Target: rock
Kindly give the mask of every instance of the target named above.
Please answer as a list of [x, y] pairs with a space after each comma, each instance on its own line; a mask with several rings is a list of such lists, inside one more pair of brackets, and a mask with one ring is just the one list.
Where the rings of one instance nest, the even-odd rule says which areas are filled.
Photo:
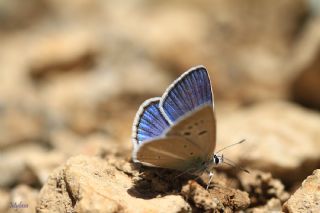
[[319, 55], [315, 59], [316, 61], [308, 67], [302, 72], [301, 72], [294, 83], [293, 87], [293, 93], [294, 99], [298, 102], [303, 104], [303, 105], [320, 109], [320, 97], [319, 93], [315, 92], [320, 90], [320, 62], [319, 64], [320, 58], [320, 49], [319, 51]]
[[281, 203], [281, 201], [275, 198], [269, 199], [266, 205], [254, 208], [253, 208], [246, 210], [246, 212], [251, 213], [260, 213], [277, 212], [281, 212], [282, 208]]
[[43, 139], [45, 136], [45, 131], [46, 123], [45, 118], [39, 109], [38, 110], [33, 106], [25, 106], [18, 104], [4, 104], [0, 110], [1, 117], [0, 124], [0, 150], [13, 145], [26, 142]]
[[29, 62], [30, 76], [35, 80], [43, 80], [52, 77], [55, 73], [72, 71], [73, 70], [84, 70], [89, 71], [91, 66], [93, 66], [96, 55], [98, 51], [98, 45], [94, 42], [97, 40], [92, 39], [93, 35], [80, 29], [71, 28], [69, 31], [56, 33], [48, 32], [46, 36], [40, 37], [36, 40], [33, 40], [34, 44], [31, 46], [29, 54]]
[[[224, 177], [222, 182], [215, 186], [208, 190], [194, 181], [182, 176], [178, 178], [176, 172], [162, 169], [152, 168], [141, 168], [137, 165], [134, 166], [126, 161], [116, 157], [108, 156], [106, 161], [95, 157], [89, 157], [80, 155], [69, 159], [65, 165], [61, 166], [52, 173], [47, 182], [41, 190], [39, 197], [37, 208], [38, 212], [58, 212], [64, 209], [68, 211], [78, 211], [115, 212], [119, 211], [130, 212], [175, 212], [196, 210], [203, 211], [236, 211], [245, 209], [249, 206], [250, 201], [247, 193], [230, 187], [226, 185], [219, 185], [221, 183], [227, 184], [228, 179]], [[218, 174], [215, 180], [222, 175]], [[139, 173], [137, 169], [144, 172]], [[186, 202], [183, 197], [188, 201]]]
[[16, 110], [18, 115], [20, 114], [23, 120], [24, 114], [31, 115], [42, 115], [43, 111], [42, 112], [41, 102], [38, 98], [36, 91], [37, 89], [33, 87], [32, 83], [29, 78], [26, 66], [28, 45], [30, 41], [27, 36], [23, 36], [19, 33], [17, 33], [21, 36], [14, 36], [10, 35], [2, 39], [3, 46], [0, 51], [0, 62], [2, 65], [1, 71], [0, 86], [0, 91], [1, 101], [0, 99], [1, 110], [11, 112]]
[[185, 185], [184, 185], [181, 192], [184, 197], [188, 200], [189, 200], [200, 210], [204, 211], [221, 210], [224, 208], [222, 204], [218, 199], [213, 197], [209, 195], [211, 194], [196, 182], [194, 181], [190, 181]]
[[222, 203], [225, 208], [225, 210], [229, 210], [232, 212], [245, 209], [250, 205], [250, 201], [248, 193], [240, 190], [227, 187], [221, 187], [217, 186], [210, 190], [210, 192], [211, 196], [216, 197]]
[[283, 211], [287, 213], [314, 212], [320, 212], [320, 171], [319, 169], [314, 171], [312, 175], [307, 177], [303, 182], [301, 186], [289, 199], [283, 206]]
[[117, 212], [121, 211], [130, 212], [178, 212], [190, 210], [190, 206], [185, 202], [181, 196], [177, 195], [168, 195], [145, 200], [129, 194], [128, 191], [133, 185], [131, 178], [126, 174], [110, 165], [107, 161], [93, 157], [78, 156], [69, 159], [67, 163], [55, 170], [49, 178], [48, 181], [41, 190], [37, 207], [37, 212], [52, 212], [71, 211], [84, 212], [88, 211], [103, 212]]
[[16, 146], [14, 150], [10, 150], [2, 151], [0, 155], [0, 170], [2, 175], [0, 177], [0, 187], [8, 187], [13, 185], [19, 182], [26, 181], [24, 182], [29, 184], [34, 183], [37, 181], [35, 176], [31, 175], [27, 170], [25, 162], [26, 159], [32, 156], [36, 153], [43, 151], [43, 149], [37, 145], [33, 144], [26, 144], [19, 147]]
[[269, 206], [274, 206], [267, 203], [272, 199], [278, 200], [283, 203], [289, 198], [289, 194], [285, 191], [284, 186], [279, 180], [273, 178], [271, 174], [255, 170], [250, 170], [250, 174], [244, 173], [239, 173], [239, 177], [241, 185], [244, 190], [249, 193], [251, 202], [251, 206], [256, 206], [266, 204], [265, 208]]
[[308, 24], [300, 42], [297, 44], [295, 49], [296, 55], [291, 66], [293, 67], [292, 69], [297, 73], [294, 77], [292, 81], [291, 90], [291, 95], [294, 100], [306, 106], [315, 108], [319, 110], [320, 108], [320, 96], [318, 92], [315, 92], [320, 90], [320, 50], [320, 16], [316, 19]]
[[3, 33], [9, 30], [18, 30], [36, 23], [43, 18], [45, 14], [49, 12], [48, 4], [49, 3], [37, 0], [32, 0], [28, 3], [13, 0], [8, 2], [1, 2], [0, 13], [2, 14], [0, 20], [0, 30]]
[[74, 132], [64, 128], [59, 128], [61, 129], [57, 129], [50, 132], [48, 138], [49, 136], [50, 145], [58, 152], [63, 153], [67, 156], [69, 157], [75, 154], [75, 150], [79, 149], [79, 148], [83, 143], [85, 139], [79, 135]]
[[19, 185], [13, 189], [11, 193], [11, 197], [9, 209], [8, 213], [13, 213], [19, 211], [27, 213], [31, 213], [35, 211], [36, 204], [37, 202], [38, 190], [33, 189], [30, 187], [26, 185]]
[[35, 176], [37, 177], [37, 179], [40, 183], [42, 185], [46, 182], [49, 176], [55, 168], [62, 164], [66, 159], [66, 155], [60, 152], [54, 151], [44, 151], [46, 152], [41, 152], [35, 153], [31, 156], [28, 158], [24, 159], [25, 164], [27, 169]]
[[7, 212], [9, 208], [10, 200], [10, 193], [8, 191], [1, 189], [0, 190], [0, 212]]
[[189, 182], [182, 187], [181, 193], [190, 203], [196, 207], [198, 211], [207, 211], [205, 212], [216, 211], [218, 212], [223, 211], [228, 211], [232, 212], [246, 209], [250, 205], [250, 201], [247, 193], [236, 189], [234, 189], [224, 185], [214, 185], [212, 189], [207, 190], [194, 181], [187, 181]]
[[225, 157], [230, 159], [235, 160], [244, 166], [261, 170], [272, 173], [274, 177], [279, 178], [286, 184], [292, 184], [296, 181], [302, 180], [310, 170], [314, 170], [317, 166], [320, 159], [320, 133], [319, 128], [320, 118], [319, 114], [290, 103], [282, 102], [264, 102], [233, 113], [225, 114], [218, 114], [217, 123], [218, 134], [216, 150], [246, 138], [246, 142], [242, 144], [224, 151]]
[[131, 155], [131, 145], [127, 137], [126, 143], [119, 144], [115, 139], [104, 133], [93, 133], [86, 136], [82, 136], [72, 131], [64, 129], [66, 130], [55, 130], [50, 133], [50, 145], [55, 149], [53, 150], [68, 157], [76, 155], [99, 156], [103, 158], [107, 156], [111, 156], [112, 157], [117, 156], [121, 156], [125, 158]]
[[54, 168], [61, 164], [65, 159], [64, 154], [55, 152], [56, 151], [49, 152], [43, 147], [36, 143], [31, 143], [13, 147], [15, 149], [8, 149], [0, 153], [0, 170], [2, 175], [0, 177], [0, 186], [4, 187], [8, 187], [18, 183], [26, 184], [31, 185], [36, 185], [45, 181]]
[[[168, 70], [180, 73], [196, 64], [203, 64], [207, 66], [215, 84], [214, 88], [216, 97], [238, 100], [245, 103], [268, 98], [281, 98], [288, 97], [288, 89], [291, 83], [290, 78], [294, 77], [295, 73], [288, 69], [283, 69], [291, 64], [292, 48], [299, 39], [298, 35], [304, 30], [304, 24], [309, 21], [308, 16], [308, 2], [303, 0], [286, 1], [280, 2], [274, 0], [270, 1], [260, 1], [259, 7], [248, 0], [242, 2], [226, 1], [213, 2], [204, 0], [196, 4], [192, 3], [187, 4], [183, 7], [176, 7], [168, 2], [164, 2], [156, 7], [149, 6], [152, 13], [143, 11], [138, 12], [136, 18], [122, 24], [122, 28], [126, 29], [126, 34], [132, 34], [129, 38], [135, 37], [143, 47], [145, 46], [148, 52], [157, 63], [166, 65]], [[137, 31], [135, 26], [141, 22], [145, 23]], [[279, 29], [279, 25], [287, 27]], [[133, 7], [132, 11], [138, 10]], [[285, 15], [288, 11], [290, 15]], [[269, 88], [274, 88], [276, 92]]]

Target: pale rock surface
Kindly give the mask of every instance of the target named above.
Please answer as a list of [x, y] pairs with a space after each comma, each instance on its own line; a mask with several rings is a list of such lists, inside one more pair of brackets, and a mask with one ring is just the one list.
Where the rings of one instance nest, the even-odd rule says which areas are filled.
[[62, 163], [66, 159], [64, 154], [54, 151], [50, 152], [43, 147], [38, 144], [34, 143], [22, 144], [24, 145], [17, 146], [13, 149], [9, 149], [0, 152], [0, 186], [7, 187], [16, 183], [29, 184], [33, 184], [44, 183], [51, 172], [55, 168]]
[[317, 113], [294, 104], [283, 102], [265, 102], [228, 114], [218, 114], [217, 123], [218, 134], [217, 139], [217, 150], [230, 144], [246, 138], [246, 142], [242, 144], [224, 151], [225, 156], [230, 159], [235, 160], [249, 168], [254, 168], [272, 173], [274, 177], [280, 178], [287, 183], [292, 183], [298, 180], [302, 180], [305, 176], [316, 168], [320, 159], [320, 124], [320, 117]]
[[185, 185], [183, 186], [182, 191], [181, 190], [182, 194], [187, 199], [192, 201], [196, 207], [205, 211], [209, 211], [211, 209], [223, 209], [223, 206], [221, 202], [216, 198], [210, 198], [210, 193], [202, 188], [199, 184], [194, 181], [190, 181]]
[[6, 101], [2, 104], [0, 99], [0, 113], [1, 117], [0, 122], [0, 150], [5, 148], [11, 146], [22, 143], [42, 139], [44, 138], [46, 123], [45, 119], [40, 109], [35, 108], [31, 105], [25, 107], [24, 104], [8, 104]]
[[292, 77], [294, 77], [291, 89], [291, 93], [294, 100], [307, 106], [317, 108], [315, 109], [320, 109], [320, 49], [320, 16], [319, 16], [308, 24], [300, 42], [298, 44], [294, 51], [296, 56], [292, 61], [291, 67], [297, 74]]
[[318, 169], [313, 172], [313, 174], [309, 176], [303, 181], [302, 185], [289, 199], [283, 206], [283, 208], [284, 212], [289, 213], [294, 213], [315, 212], [320, 212], [320, 170]]
[[9, 208], [8, 213], [14, 213], [18, 212], [27, 213], [31, 213], [35, 212], [36, 205], [38, 196], [38, 190], [36, 190], [26, 185], [17, 185], [11, 192], [10, 200], [9, 204], [10, 204]]
[[[259, 5], [247, 0], [241, 2], [233, 1], [211, 1], [205, 0], [197, 3], [190, 2], [181, 7], [168, 1], [150, 7], [147, 12], [131, 5], [127, 6], [125, 11], [118, 13], [114, 20], [121, 25], [122, 32], [145, 48], [148, 54], [160, 64], [166, 64], [168, 68], [181, 73], [190, 67], [200, 63], [206, 65], [214, 80], [216, 96], [243, 101], [261, 100], [265, 98], [286, 97], [286, 92], [289, 82], [287, 77], [292, 74], [292, 70], [284, 69], [291, 62], [288, 58], [294, 45], [296, 35], [301, 27], [301, 17], [305, 17], [308, 12], [308, 6], [307, 1], [299, 0], [286, 0], [281, 2], [273, 0], [269, 1], [261, 1]], [[137, 11], [135, 18], [130, 17], [131, 11]], [[127, 22], [121, 22], [124, 18]], [[269, 88], [274, 88], [275, 92]], [[286, 26], [280, 28], [277, 26]]]
[[[244, 173], [240, 173], [239, 178], [241, 185], [244, 190], [249, 193], [250, 197], [251, 204], [254, 206], [263, 204], [272, 205], [267, 203], [272, 199], [278, 200], [283, 203], [289, 198], [289, 193], [285, 191], [285, 188], [281, 181], [272, 177], [271, 173], [266, 173], [261, 171], [255, 170], [250, 170], [250, 174]], [[263, 207], [264, 208], [267, 206]]]
[[275, 198], [271, 198], [266, 204], [266, 205], [246, 210], [247, 213], [278, 213], [282, 212], [281, 209], [282, 211], [281, 201]]
[[8, 207], [9, 209], [10, 201], [10, 193], [7, 191], [3, 189], [0, 189], [0, 212], [3, 212], [7, 211]]
[[88, 211], [101, 212], [178, 212], [190, 210], [190, 206], [181, 196], [175, 195], [169, 195], [146, 200], [132, 196], [127, 192], [133, 185], [131, 178], [126, 174], [118, 170], [109, 164], [104, 160], [98, 158], [81, 156], [77, 156], [68, 160], [66, 164], [58, 168], [54, 172], [49, 178], [47, 183], [41, 190], [37, 207], [38, 212], [63, 212], [67, 211], [88, 212]]

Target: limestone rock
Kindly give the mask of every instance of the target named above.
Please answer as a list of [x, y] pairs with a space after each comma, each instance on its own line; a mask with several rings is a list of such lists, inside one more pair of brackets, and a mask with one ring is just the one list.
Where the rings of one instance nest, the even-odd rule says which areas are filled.
[[0, 190], [0, 212], [6, 212], [8, 210], [10, 203], [10, 193], [8, 191], [1, 189]]
[[297, 73], [293, 80], [291, 91], [293, 98], [298, 102], [304, 105], [318, 109], [320, 109], [320, 95], [318, 91], [320, 90], [320, 27], [320, 17], [309, 24], [301, 42], [299, 42], [295, 51], [298, 52], [293, 64], [292, 65], [295, 69]]
[[45, 134], [46, 121], [42, 114], [40, 108], [36, 109], [35, 106], [24, 106], [20, 104], [3, 104], [1, 107], [1, 100], [0, 102], [0, 111], [1, 115], [0, 126], [0, 149], [6, 148], [6, 147], [21, 143], [28, 142], [36, 140], [43, 139]]
[[182, 195], [192, 202], [197, 208], [202, 210], [204, 211], [208, 211], [213, 209], [218, 210], [222, 210], [223, 206], [221, 202], [216, 198], [212, 197], [208, 191], [207, 191], [201, 186], [194, 181], [189, 181], [182, 189]]
[[41, 37], [34, 41], [33, 45], [30, 49], [28, 65], [30, 70], [30, 77], [37, 81], [46, 79], [58, 72], [65, 72], [75, 70], [79, 70], [83, 68], [87, 70], [93, 65], [95, 56], [96, 56], [98, 50], [97, 45], [92, 38], [91, 34], [78, 29], [70, 29], [70, 31], [65, 32], [53, 33], [49, 33], [45, 36]]
[[178, 212], [190, 210], [189, 204], [185, 202], [181, 196], [177, 195], [168, 195], [145, 200], [129, 194], [128, 191], [133, 185], [131, 178], [126, 174], [118, 170], [102, 159], [91, 157], [78, 156], [70, 159], [66, 164], [55, 170], [53, 174], [49, 177], [48, 181], [42, 189], [40, 193], [37, 209], [40, 212], [60, 212], [71, 211], [84, 212], [88, 211], [101, 212]]
[[13, 31], [30, 26], [32, 24], [34, 24], [41, 20], [49, 10], [48, 4], [49, 3], [37, 0], [32, 0], [28, 3], [14, 0], [10, 1], [1, 3], [1, 7], [0, 11], [1, 15], [0, 24], [2, 33], [8, 31]]
[[26, 213], [33, 213], [35, 210], [37, 201], [38, 191], [26, 185], [19, 185], [13, 189], [11, 193], [11, 199], [9, 203], [10, 204], [8, 213], [13, 213], [19, 211]]
[[245, 166], [262, 170], [273, 174], [273, 176], [281, 179], [287, 183], [291, 184], [298, 180], [302, 180], [308, 173], [316, 168], [320, 159], [320, 133], [319, 129], [320, 117], [318, 113], [311, 111], [290, 103], [282, 102], [265, 102], [231, 113], [217, 116], [217, 127], [218, 131], [217, 142], [217, 150], [230, 144], [246, 138], [246, 142], [242, 144], [224, 151], [225, 156], [230, 159], [235, 160]]
[[209, 212], [213, 210], [218, 212], [221, 211], [237, 211], [246, 209], [249, 205], [250, 201], [249, 197], [247, 193], [233, 188], [227, 185], [220, 185], [214, 184], [214, 186], [208, 190], [201, 186], [195, 181], [188, 181], [188, 183], [183, 186], [181, 192], [184, 197], [193, 205], [200, 211], [205, 211]]
[[[297, 32], [303, 31], [301, 19], [308, 15], [308, 2], [303, 0], [285, 1], [261, 1], [257, 5], [248, 0], [240, 2], [232, 1], [205, 1], [187, 4], [183, 7], [174, 8], [168, 2], [153, 8], [152, 16], [141, 11], [136, 20], [131, 20], [123, 25], [130, 33], [134, 30], [129, 25], [136, 26], [137, 20], [145, 23], [143, 30], [145, 37], [141, 37], [138, 30], [134, 35], [145, 47], [154, 46], [149, 51], [152, 56], [162, 64], [170, 64], [169, 68], [176, 71], [181, 70], [180, 72], [195, 64], [203, 64], [207, 66], [215, 84], [215, 96], [247, 102], [269, 98], [288, 97], [288, 88], [291, 83], [289, 79], [295, 75], [290, 69], [285, 69], [293, 62], [287, 59], [292, 57], [292, 48], [297, 40]], [[280, 29], [279, 25], [286, 26]], [[290, 15], [285, 15], [288, 11]], [[148, 19], [144, 19], [147, 15]]]
[[247, 210], [246, 212], [249, 213], [266, 213], [273, 212], [273, 213], [277, 212], [281, 212], [282, 209], [281, 202], [279, 199], [273, 198], [267, 201], [266, 205], [253, 208]]
[[319, 169], [314, 171], [312, 175], [308, 176], [303, 182], [301, 187], [294, 193], [284, 205], [283, 208], [284, 212], [291, 213], [315, 212], [320, 212], [320, 171]]
[[[286, 201], [289, 197], [289, 194], [285, 191], [284, 186], [281, 182], [281, 181], [274, 178], [272, 176], [270, 173], [266, 173], [259, 171], [254, 170], [250, 170], [250, 174], [244, 173], [240, 173], [239, 177], [240, 181], [241, 184], [244, 190], [249, 193], [251, 201], [251, 204], [254, 206], [265, 204], [272, 199], [275, 199], [281, 201], [282, 203]], [[272, 206], [274, 205], [268, 204]]]
[[61, 153], [55, 151], [49, 152], [43, 147], [36, 143], [29, 143], [18, 146], [15, 146], [14, 149], [9, 149], [0, 152], [0, 186], [4, 187], [8, 187], [18, 183], [32, 185], [43, 184], [47, 178], [54, 168], [63, 163], [65, 159], [65, 155]]

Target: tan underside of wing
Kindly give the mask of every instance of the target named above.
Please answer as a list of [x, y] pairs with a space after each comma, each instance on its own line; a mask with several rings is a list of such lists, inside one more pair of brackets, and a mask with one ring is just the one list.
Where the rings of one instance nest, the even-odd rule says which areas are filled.
[[197, 146], [181, 137], [176, 137], [172, 136], [174, 137], [169, 137], [156, 139], [148, 142], [143, 143], [135, 152], [133, 156], [134, 161], [139, 162], [145, 165], [178, 170], [183, 171], [190, 169], [198, 166], [200, 162], [204, 161], [203, 156], [202, 150]]
[[202, 156], [207, 159], [211, 157], [214, 152], [216, 144], [216, 123], [214, 114], [212, 106], [208, 105], [203, 107], [192, 113], [176, 123], [165, 135], [169, 137], [174, 136], [183, 137], [192, 144], [199, 147], [199, 150], [202, 150]]

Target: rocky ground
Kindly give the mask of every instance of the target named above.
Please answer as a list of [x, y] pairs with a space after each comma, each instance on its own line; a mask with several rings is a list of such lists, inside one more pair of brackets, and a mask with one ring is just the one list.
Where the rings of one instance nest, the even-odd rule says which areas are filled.
[[[314, 0], [292, 0], [232, 1], [191, 1], [183, 4], [179, 1], [152, 2], [144, 0], [132, 1], [124, 3], [119, 1], [73, 0], [64, 2], [32, 0], [27, 2], [12, 0], [0, 2], [0, 174], [0, 212], [221, 212], [320, 212], [320, 4]], [[143, 167], [131, 162], [131, 129], [134, 116], [139, 106], [145, 99], [161, 95], [167, 86], [184, 71], [198, 64], [204, 64], [210, 73], [213, 85], [218, 134], [217, 149], [246, 138], [245, 143], [225, 151], [224, 156], [249, 170], [249, 174], [235, 168], [224, 166], [217, 168], [210, 189], [205, 189], [209, 176], [195, 177], [168, 170]]]

